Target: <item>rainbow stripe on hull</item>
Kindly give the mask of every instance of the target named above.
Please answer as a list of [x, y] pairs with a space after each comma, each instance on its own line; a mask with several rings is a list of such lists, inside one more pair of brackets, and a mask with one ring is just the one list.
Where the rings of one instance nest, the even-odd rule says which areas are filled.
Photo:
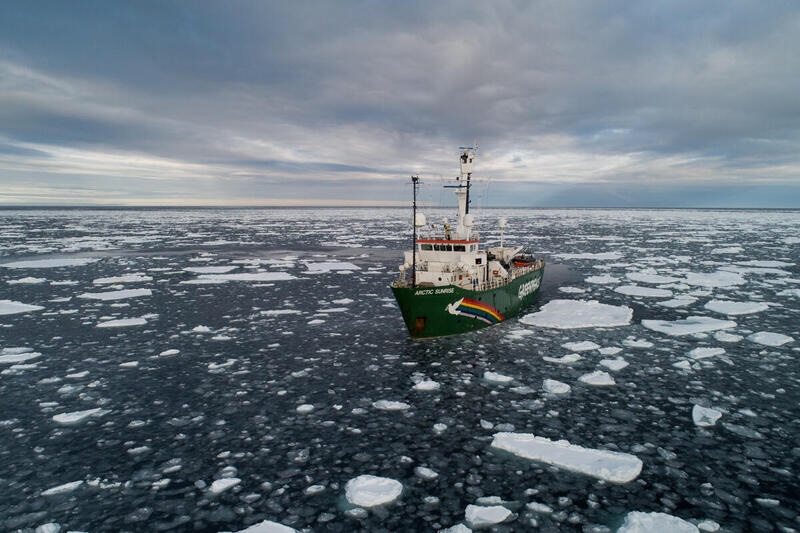
[[496, 308], [486, 303], [468, 298], [461, 298], [461, 299], [447, 306], [447, 311], [451, 314], [469, 317], [483, 322], [490, 325], [503, 321], [505, 318]]

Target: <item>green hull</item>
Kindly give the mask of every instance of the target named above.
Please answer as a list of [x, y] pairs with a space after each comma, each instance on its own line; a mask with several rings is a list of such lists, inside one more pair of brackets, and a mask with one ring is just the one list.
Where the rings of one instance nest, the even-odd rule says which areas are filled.
[[537, 296], [544, 270], [542, 267], [517, 278], [507, 285], [483, 291], [466, 290], [453, 285], [437, 287], [416, 287], [392, 286], [392, 290], [397, 300], [410, 335], [414, 338], [429, 338], [463, 333], [483, 328], [503, 321], [514, 316], [533, 303]]

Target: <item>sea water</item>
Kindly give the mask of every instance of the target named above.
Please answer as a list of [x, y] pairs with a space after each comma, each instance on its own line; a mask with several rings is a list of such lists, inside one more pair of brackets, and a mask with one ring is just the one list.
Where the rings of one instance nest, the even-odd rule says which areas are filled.
[[398, 209], [260, 209], [50, 210], [0, 210], [0, 529], [42, 531], [423, 531], [480, 529], [609, 531], [651, 527], [691, 531], [800, 530], [800, 364], [800, 212], [700, 210], [483, 210], [478, 222], [486, 243], [500, 242], [496, 219], [508, 219], [504, 242], [523, 244], [548, 263], [538, 302], [519, 317], [472, 334], [412, 342], [388, 287], [410, 242], [410, 212]]

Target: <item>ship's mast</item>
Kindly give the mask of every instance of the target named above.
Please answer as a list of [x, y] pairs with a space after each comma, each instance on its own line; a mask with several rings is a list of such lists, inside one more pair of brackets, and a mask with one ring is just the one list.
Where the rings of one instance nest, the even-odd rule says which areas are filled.
[[473, 167], [474, 151], [474, 147], [460, 147], [461, 152], [460, 159], [460, 175], [458, 179], [459, 185], [455, 187], [458, 201], [457, 230], [458, 234], [464, 236], [461, 238], [469, 238], [471, 223], [465, 223], [465, 219], [469, 212], [469, 206], [470, 202], [469, 195], [471, 184], [471, 176]]
[[412, 251], [412, 260], [411, 283], [413, 289], [416, 285], [416, 259], [417, 237], [417, 225], [416, 200], [419, 183], [419, 175], [411, 176], [413, 190], [412, 215], [413, 236]]

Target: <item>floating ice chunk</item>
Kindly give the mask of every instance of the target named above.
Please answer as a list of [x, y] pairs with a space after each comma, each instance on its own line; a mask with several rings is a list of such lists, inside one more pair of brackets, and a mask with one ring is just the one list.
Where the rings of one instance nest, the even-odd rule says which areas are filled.
[[664, 284], [677, 282], [682, 280], [669, 276], [660, 275], [654, 272], [630, 272], [625, 275], [630, 280], [643, 283], [656, 284]]
[[723, 320], [700, 316], [690, 316], [689, 318], [674, 321], [656, 320], [642, 320], [642, 325], [646, 328], [672, 336], [680, 336], [736, 327], [736, 322], [728, 320]]
[[544, 356], [543, 359], [548, 362], [559, 364], [569, 364], [583, 359], [580, 355], [576, 353], [572, 353], [563, 356], [559, 358]]
[[422, 479], [427, 480], [431, 480], [436, 479], [439, 475], [437, 472], [427, 467], [419, 466], [414, 469], [415, 474]]
[[296, 408], [296, 412], [300, 414], [304, 414], [312, 412], [314, 410], [314, 406], [311, 404], [303, 404], [301, 405], [300, 405]]
[[209, 490], [212, 494], [218, 494], [230, 489], [241, 483], [241, 478], [230, 477], [232, 478], [226, 478], [215, 480], [210, 487]]
[[41, 493], [42, 496], [47, 496], [58, 495], [73, 492], [84, 484], [84, 480], [78, 480], [80, 481], [75, 481], [56, 486], [46, 490]]
[[96, 327], [104, 328], [138, 326], [147, 324], [147, 320], [143, 317], [137, 317], [139, 318], [116, 319], [98, 323]]
[[796, 288], [792, 288], [794, 289], [786, 289], [781, 291], [776, 294], [779, 296], [800, 297], [800, 289]]
[[612, 376], [606, 372], [602, 371], [596, 371], [583, 375], [578, 378], [581, 382], [591, 385], [596, 386], [612, 386], [616, 384], [616, 383]]
[[0, 364], [16, 364], [40, 357], [42, 354], [38, 352], [34, 352], [31, 348], [17, 347], [3, 348], [0, 352]]
[[127, 289], [123, 290], [120, 290], [96, 293], [81, 293], [77, 298], [107, 301], [131, 298], [135, 297], [148, 296], [152, 295], [151, 289]]
[[687, 273], [685, 282], [690, 285], [715, 288], [716, 287], [725, 287], [745, 284], [746, 280], [737, 273], [720, 270], [712, 273]]
[[40, 284], [45, 282], [48, 280], [45, 278], [38, 278], [29, 276], [29, 277], [20, 278], [18, 279], [8, 280], [7, 283], [12, 285], [17, 284]]
[[698, 347], [691, 350], [686, 354], [693, 359], [701, 359], [708, 358], [724, 354], [727, 351], [723, 348], [719, 347]]
[[769, 307], [766, 303], [760, 302], [736, 302], [725, 300], [720, 300], [714, 299], [705, 304], [705, 308], [718, 313], [732, 316], [756, 313], [769, 309]]
[[720, 524], [714, 521], [710, 520], [704, 520], [697, 523], [697, 528], [701, 531], [709, 533], [714, 533], [720, 530], [721, 528]]
[[286, 272], [255, 272], [253, 273], [210, 274], [202, 274], [198, 276], [196, 280], [189, 280], [180, 282], [183, 284], [197, 284], [220, 283], [225, 283], [231, 281], [260, 282], [285, 281], [297, 279], [296, 277]]
[[58, 414], [53, 416], [52, 419], [57, 423], [65, 425], [76, 424], [81, 422], [91, 417], [98, 417], [110, 412], [99, 408], [94, 408], [92, 409]]
[[777, 268], [794, 266], [796, 263], [773, 260], [751, 260], [749, 261], [737, 261], [736, 264], [739, 265], [755, 267], [772, 268]]
[[717, 331], [714, 335], [715, 339], [721, 342], [732, 343], [736, 343], [742, 340], [744, 337], [740, 335], [735, 334], [731, 334], [723, 331]]
[[410, 409], [410, 405], [406, 403], [398, 401], [386, 400], [378, 400], [372, 404], [374, 408], [381, 410], [389, 411], [393, 411], [404, 410]]
[[697, 298], [690, 296], [678, 296], [678, 297], [668, 300], [658, 302], [658, 305], [671, 308], [675, 308], [688, 306], [697, 301]]
[[628, 362], [622, 358], [617, 358], [615, 359], [606, 359], [600, 360], [598, 364], [607, 368], [612, 371], [618, 371], [623, 369], [630, 365]]
[[542, 514], [549, 514], [553, 513], [553, 508], [548, 505], [542, 503], [536, 502], [530, 502], [526, 504], [526, 508], [531, 511], [535, 513]]
[[617, 531], [617, 533], [695, 533], [699, 532], [698, 528], [693, 524], [671, 515], [665, 513], [653, 512], [649, 513], [643, 512], [629, 512], [626, 516], [623, 524]]
[[447, 425], [443, 423], [437, 423], [433, 425], [433, 429], [434, 433], [438, 434], [442, 434], [443, 432], [447, 430]]
[[120, 367], [125, 368], [136, 368], [140, 365], [138, 361], [130, 361], [128, 362], [124, 362], [119, 364]]
[[16, 269], [27, 268], [53, 268], [75, 266], [83, 266], [98, 261], [100, 258], [63, 258], [59, 259], [43, 259], [37, 260], [19, 261], [2, 264], [0, 266], [1, 267]]
[[588, 283], [595, 284], [615, 284], [619, 282], [619, 278], [614, 277], [609, 275], [600, 275], [596, 276], [589, 276], [584, 280]]
[[571, 388], [568, 384], [556, 380], [550, 379], [545, 379], [543, 382], [543, 391], [553, 394], [565, 394], [570, 392]]
[[216, 266], [194, 267], [189, 267], [183, 268], [183, 271], [200, 274], [224, 274], [236, 270], [239, 266], [224, 265], [226, 266]]
[[113, 277], [100, 278], [93, 280], [93, 285], [99, 285], [123, 283], [136, 283], [150, 281], [154, 279], [150, 276], [137, 273], [132, 274], [126, 274], [121, 276]]
[[501, 505], [486, 506], [468, 505], [465, 511], [465, 520], [470, 527], [475, 528], [481, 528], [502, 523], [514, 516], [512, 511]]
[[648, 297], [667, 298], [673, 295], [672, 291], [666, 289], [662, 289], [632, 285], [625, 285], [614, 288], [614, 291], [618, 293], [631, 296]]
[[325, 320], [319, 319], [314, 319], [307, 322], [308, 325], [317, 325], [325, 323]]
[[279, 523], [267, 520], [257, 523], [237, 532], [238, 533], [297, 533], [297, 530]]
[[209, 327], [204, 325], [199, 325], [192, 328], [191, 332], [202, 333], [211, 333], [212, 331], [213, 330]]
[[302, 314], [302, 312], [298, 310], [292, 309], [278, 309], [274, 310], [265, 310], [260, 312], [261, 315], [268, 316], [296, 315]]
[[760, 331], [747, 336], [747, 340], [756, 343], [768, 346], [775, 347], [794, 341], [794, 338], [790, 336], [778, 333], [764, 331]]
[[776, 499], [768, 498], [756, 498], [755, 500], [760, 506], [768, 508], [772, 508], [780, 506], [780, 500]]
[[722, 415], [722, 412], [714, 409], [705, 407], [698, 405], [694, 405], [692, 411], [692, 417], [694, 424], [700, 427], [713, 427]]
[[601, 355], [615, 355], [623, 350], [621, 349], [623, 348], [615, 347], [605, 347], [598, 349], [598, 351]]
[[360, 270], [360, 267], [352, 263], [335, 261], [331, 262], [305, 263], [309, 272], [318, 273], [337, 271], [347, 271]]
[[485, 371], [483, 375], [483, 379], [490, 382], [497, 383], [507, 383], [511, 382], [515, 378], [490, 371]]
[[521, 318], [520, 322], [528, 325], [561, 329], [567, 329], [597, 327], [611, 327], [628, 325], [633, 315], [633, 310], [626, 306], [616, 306], [605, 304], [592, 300], [561, 300], [557, 299], [549, 302], [543, 306], [539, 312], [526, 315]]
[[597, 344], [591, 341], [583, 341], [581, 342], [568, 342], [561, 345], [563, 347], [571, 351], [576, 352], [586, 351], [598, 349], [601, 347]]
[[554, 257], [565, 260], [576, 259], [605, 260], [614, 260], [622, 258], [622, 254], [618, 252], [603, 252], [601, 253], [570, 253], [554, 254]]
[[38, 311], [44, 309], [42, 306], [32, 305], [10, 300], [0, 300], [0, 315], [8, 315], [12, 314], [25, 313], [33, 311]]
[[562, 468], [614, 483], [627, 483], [637, 478], [641, 471], [643, 463], [638, 457], [625, 453], [589, 448], [571, 444], [565, 440], [556, 441], [526, 433], [502, 433], [495, 433], [491, 446], [525, 458]]
[[414, 385], [413, 389], [419, 391], [432, 391], [440, 389], [440, 385], [438, 382], [431, 380], [424, 380], [419, 382]]
[[168, 349], [159, 353], [159, 356], [169, 356], [176, 355], [180, 353], [180, 350], [176, 349]]
[[369, 508], [388, 504], [396, 500], [402, 494], [403, 486], [399, 481], [389, 478], [381, 477], [370, 475], [361, 475], [348, 481], [345, 486], [346, 498], [349, 503], [360, 507]]

